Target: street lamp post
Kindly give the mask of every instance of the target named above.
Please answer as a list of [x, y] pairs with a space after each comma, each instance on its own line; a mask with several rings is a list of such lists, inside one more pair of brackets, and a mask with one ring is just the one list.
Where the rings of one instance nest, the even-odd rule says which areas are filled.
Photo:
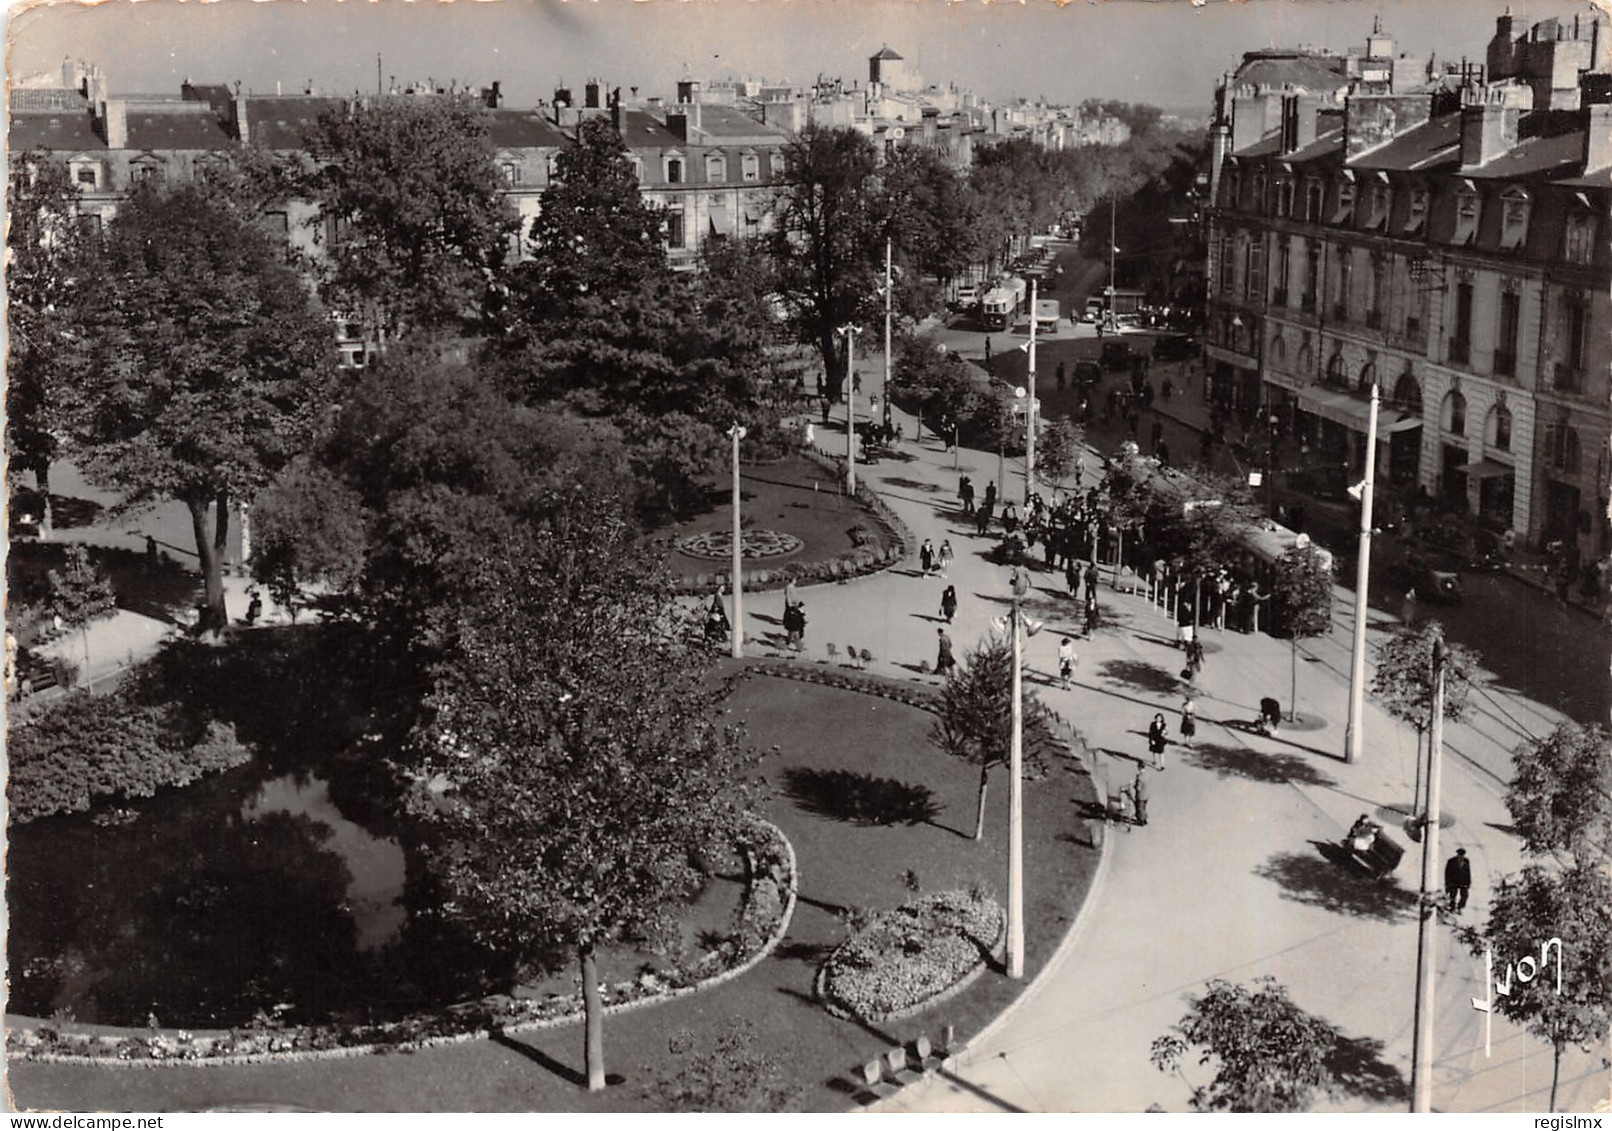
[[742, 602], [742, 538], [741, 534], [740, 441], [746, 436], [746, 429], [736, 422], [728, 433], [732, 441], [732, 508], [733, 512], [732, 553], [732, 595], [733, 612], [731, 638], [733, 659], [742, 657], [743, 641]]
[[1361, 486], [1361, 505], [1351, 662], [1350, 693], [1345, 740], [1345, 763], [1355, 763], [1360, 759], [1363, 749], [1363, 725], [1367, 610], [1378, 417], [1379, 413], [1379, 387], [1375, 380], [1371, 386], [1367, 428], [1365, 477]]
[[1441, 762], [1445, 689], [1445, 646], [1441, 635], [1436, 635], [1433, 642], [1432, 663], [1433, 687], [1426, 807], [1421, 819], [1423, 850], [1418, 912], [1419, 924], [1412, 1072], [1412, 1112], [1431, 1112], [1434, 995], [1436, 967], [1433, 956], [1434, 931], [1430, 929], [1430, 920], [1434, 918], [1435, 869], [1437, 864], [1440, 811]]
[[1036, 330], [1037, 276], [1031, 275], [1030, 323], [1028, 349], [1028, 394], [1025, 486], [1024, 503], [1028, 507], [1033, 490], [1035, 467], [1036, 414]]
[[1010, 978], [1022, 980], [1024, 939], [1023, 907], [1022, 716], [1022, 657], [1021, 632], [1022, 606], [1016, 591], [1010, 621], [1012, 637], [1012, 686], [1010, 764], [1010, 845], [1007, 940], [1007, 973]]
[[854, 338], [859, 329], [853, 324], [848, 324], [839, 328], [838, 332], [844, 335], [847, 341], [847, 367], [845, 381], [845, 386], [847, 409], [847, 473], [846, 484], [847, 494], [854, 496], [856, 485], [856, 464], [854, 418], [855, 373], [854, 368]]

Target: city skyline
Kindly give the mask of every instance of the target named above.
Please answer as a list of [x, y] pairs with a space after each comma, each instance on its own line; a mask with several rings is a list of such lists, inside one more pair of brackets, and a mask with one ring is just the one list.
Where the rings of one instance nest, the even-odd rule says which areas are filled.
[[[1480, 59], [1504, 0], [1459, 0], [1460, 22], [1448, 19], [1458, 0], [1237, 0], [1119, 0], [1063, 4], [914, 3], [903, 0], [698, 0], [673, 4], [599, 0], [585, 6], [539, 0], [468, 4], [368, 3], [334, 0], [276, 4], [229, 0], [201, 5], [170, 0], [109, 0], [98, 5], [18, 5], [9, 13], [11, 81], [56, 73], [64, 56], [100, 64], [114, 93], [176, 94], [182, 81], [234, 83], [256, 93], [299, 92], [309, 84], [331, 95], [427, 80], [477, 87], [500, 81], [508, 106], [533, 106], [561, 84], [577, 89], [591, 78], [645, 95], [671, 96], [678, 78], [765, 78], [803, 86], [820, 75], [865, 83], [867, 58], [886, 45], [913, 62], [926, 82], [953, 83], [999, 103], [1022, 97], [1072, 105], [1090, 97], [1146, 102], [1174, 111], [1207, 112], [1215, 79], [1251, 49], [1308, 45], [1340, 52], [1362, 43], [1377, 17], [1404, 53]], [[1516, 13], [1526, 22], [1597, 12], [1592, 3], [1524, 3]], [[1137, 61], [1190, 52], [1169, 68], [1141, 68]]]

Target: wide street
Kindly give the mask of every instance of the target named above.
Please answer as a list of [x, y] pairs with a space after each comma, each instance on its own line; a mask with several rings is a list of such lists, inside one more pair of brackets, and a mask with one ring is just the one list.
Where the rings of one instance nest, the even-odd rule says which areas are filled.
[[[1324, 1110], [1404, 1110], [1409, 1079], [1417, 923], [1412, 915], [1421, 849], [1413, 844], [1389, 885], [1377, 885], [1326, 854], [1362, 810], [1390, 819], [1410, 804], [1415, 782], [1416, 736], [1368, 703], [1365, 758], [1351, 766], [1341, 759], [1352, 610], [1341, 589], [1330, 635], [1301, 644], [1298, 711], [1325, 724], [1265, 739], [1247, 728], [1263, 694], [1286, 698], [1290, 657], [1286, 640], [1210, 630], [1195, 749], [1172, 745], [1165, 773], [1149, 772], [1151, 822], [1144, 828], [1111, 827], [1107, 869], [1061, 960], [1006, 1019], [970, 1047], [955, 1081], [901, 1094], [887, 1106], [901, 1111], [1185, 1109], [1189, 1085], [1152, 1068], [1148, 1045], [1184, 1014], [1185, 998], [1216, 976], [1239, 982], [1270, 973], [1288, 986], [1297, 1002], [1339, 1026], [1354, 1041], [1349, 1093], [1319, 1106]], [[1042, 697], [1075, 723], [1097, 755], [1099, 776], [1115, 789], [1130, 782], [1146, 750], [1142, 735], [1154, 710], [1164, 712], [1174, 734], [1182, 695], [1170, 621], [1143, 596], [1103, 589], [1104, 625], [1093, 640], [1080, 640], [1076, 686], [1068, 692], [1046, 684], [1060, 636], [1075, 625], [1075, 605], [1064, 596], [1062, 579], [1042, 572], [1031, 600], [1048, 627], [1027, 648]], [[1502, 800], [1513, 748], [1525, 737], [1543, 735], [1560, 719], [1558, 712], [1491, 681], [1478, 692], [1469, 721], [1446, 729], [1440, 859], [1465, 846], [1477, 878], [1465, 921], [1482, 922], [1494, 882], [1523, 864]], [[1483, 1018], [1469, 1003], [1482, 994], [1482, 966], [1439, 924], [1434, 1108], [1447, 1111], [1542, 1110], [1550, 1089], [1550, 1047], [1498, 1018], [1485, 1056]], [[983, 558], [990, 544], [961, 521], [954, 494], [960, 472], [982, 484], [995, 473], [995, 453], [950, 453], [930, 437], [904, 446], [906, 458], [859, 470], [921, 538], [953, 541], [960, 609], [951, 633], [961, 655], [1005, 608], [1008, 572]], [[880, 670], [899, 672], [935, 658], [933, 621], [944, 582], [907, 567], [851, 584], [803, 590], [814, 656], [829, 642], [872, 648]], [[1586, 1110], [1607, 1094], [1602, 1055], [1572, 1050], [1564, 1058], [1560, 1110]], [[761, 595], [746, 603], [747, 633], [758, 638], [782, 600]], [[1375, 643], [1396, 619], [1374, 611], [1368, 636]], [[843, 451], [843, 431], [821, 430], [819, 443], [829, 452]], [[864, 388], [874, 391], [881, 361], [864, 362]], [[1009, 478], [1008, 499], [1022, 495], [1022, 472]]]

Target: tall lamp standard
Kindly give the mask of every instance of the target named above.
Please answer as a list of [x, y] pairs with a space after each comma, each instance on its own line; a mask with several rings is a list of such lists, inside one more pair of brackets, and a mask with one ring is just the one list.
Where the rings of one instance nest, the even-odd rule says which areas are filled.
[[856, 466], [854, 416], [855, 375], [854, 366], [854, 338], [860, 329], [853, 324], [847, 324], [839, 328], [837, 332], [845, 336], [847, 341], [847, 367], [845, 381], [845, 389], [847, 408], [847, 494], [854, 496], [856, 485]]
[[1369, 576], [1379, 400], [1379, 386], [1374, 380], [1370, 392], [1364, 478], [1359, 486], [1361, 510], [1359, 535], [1350, 682], [1350, 694], [1345, 740], [1345, 763], [1359, 762], [1363, 749], [1363, 729], [1367, 604]]
[[1037, 304], [1037, 275], [1032, 275], [1030, 281], [1030, 322], [1028, 348], [1028, 371], [1027, 376], [1028, 394], [1025, 485], [1024, 504], [1028, 507], [1033, 491], [1035, 469], [1037, 356], [1036, 351]]
[[732, 580], [733, 612], [731, 637], [733, 658], [742, 658], [743, 638], [742, 605], [742, 560], [740, 466], [740, 441], [746, 436], [746, 429], [736, 422], [727, 434], [732, 439], [732, 508], [733, 512], [732, 553]]
[[1033, 636], [1043, 625], [1024, 616], [1022, 602], [1028, 588], [1024, 571], [1015, 574], [1012, 608], [1006, 619], [995, 623], [1011, 633], [1010, 836], [1010, 842], [1006, 955], [1008, 976], [1016, 980], [1024, 978], [1024, 882], [1022, 763], [1023, 747], [1022, 652], [1021, 629]]

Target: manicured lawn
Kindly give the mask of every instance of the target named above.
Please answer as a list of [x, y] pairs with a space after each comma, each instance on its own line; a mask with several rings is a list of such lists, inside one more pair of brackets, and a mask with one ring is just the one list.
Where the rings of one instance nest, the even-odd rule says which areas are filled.
[[[792, 553], [764, 559], [745, 559], [744, 569], [773, 569], [792, 563], [821, 561], [857, 548], [850, 529], [859, 524], [867, 528], [869, 546], [880, 549], [888, 543], [883, 530], [864, 506], [843, 494], [843, 480], [823, 466], [796, 454], [767, 465], [741, 465], [741, 511], [745, 529], [764, 529], [794, 535], [803, 545]], [[675, 540], [706, 531], [732, 531], [731, 480], [723, 479], [713, 485], [712, 510], [655, 534]], [[690, 579], [702, 574], [726, 574], [731, 564], [728, 559], [712, 560], [674, 550], [668, 557], [673, 574]]]
[[[1095, 797], [1090, 782], [1072, 761], [1056, 765], [1045, 779], [1026, 783], [1026, 980], [1020, 984], [991, 969], [962, 994], [917, 1016], [875, 1028], [831, 1017], [813, 998], [812, 981], [823, 958], [848, 936], [846, 911], [892, 909], [914, 894], [982, 884], [1005, 905], [1008, 794], [1005, 774], [992, 779], [983, 841], [972, 841], [977, 771], [931, 746], [929, 713], [881, 697], [758, 675], [741, 683], [728, 702], [766, 756], [761, 769], [775, 792], [765, 811], [795, 845], [801, 894], [788, 934], [774, 954], [749, 973], [715, 990], [605, 1021], [606, 1062], [615, 1085], [594, 1097], [576, 1086], [582, 1063], [580, 1026], [397, 1056], [179, 1071], [135, 1071], [17, 1063], [10, 1067], [17, 1104], [156, 1110], [289, 1102], [322, 1110], [507, 1110], [622, 1111], [664, 1108], [654, 1082], [686, 1059], [668, 1051], [689, 1041], [704, 1048], [736, 1018], [754, 1022], [760, 1049], [782, 1061], [800, 1088], [797, 1105], [804, 1110], [841, 1110], [854, 1105], [842, 1083], [852, 1065], [950, 1023], [965, 1040], [996, 1016], [1040, 970], [1080, 909], [1098, 859], [1081, 826], [1082, 803]], [[606, 969], [605, 980], [624, 980], [636, 971]]]

